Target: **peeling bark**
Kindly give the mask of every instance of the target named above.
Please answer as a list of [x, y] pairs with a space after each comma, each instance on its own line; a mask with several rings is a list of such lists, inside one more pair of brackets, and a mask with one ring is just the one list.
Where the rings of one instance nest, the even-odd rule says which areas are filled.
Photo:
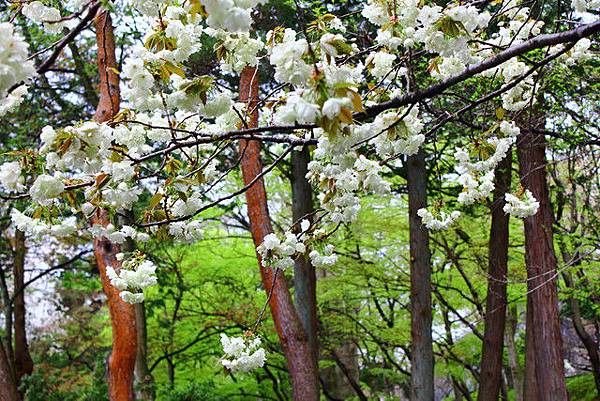
[[[134, 306], [126, 303], [119, 297], [119, 291], [111, 285], [106, 272], [107, 266], [113, 266], [117, 271], [120, 266], [120, 262], [116, 260], [116, 256], [120, 251], [120, 247], [103, 238], [94, 238], [94, 251], [108, 305], [112, 328], [112, 348], [108, 363], [108, 374], [109, 396], [111, 401], [133, 401], [135, 397], [133, 388], [137, 346], [137, 336]], [[112, 70], [117, 67], [115, 52], [115, 43], [111, 18], [108, 11], [100, 8], [94, 22], [95, 26], [98, 51], [97, 61], [100, 78], [99, 83], [99, 100], [94, 118], [98, 123], [110, 120], [119, 111], [119, 76]], [[109, 222], [107, 212], [99, 209], [91, 220], [91, 224], [99, 224], [106, 226]]]
[[[286, 357], [293, 393], [294, 401], [319, 401], [319, 390], [316, 367], [314, 363], [306, 334], [294, 306], [284, 275], [280, 273], [274, 282], [274, 271], [269, 268], [262, 268], [260, 255], [257, 254], [263, 285], [267, 294], [272, 293], [269, 302], [271, 312], [283, 351]], [[261, 178], [245, 192], [251, 231], [255, 246], [261, 245], [265, 236], [273, 232], [268, 210], [266, 191], [264, 182]], [[250, 116], [248, 126], [253, 127], [257, 126], [258, 111], [254, 109], [258, 99], [258, 78], [256, 68], [246, 67], [242, 72], [240, 79], [240, 101], [248, 103], [248, 110], [253, 110]], [[260, 143], [256, 141], [240, 140], [240, 152], [243, 156], [241, 162], [241, 166], [244, 184], [247, 185], [262, 172], [262, 164], [260, 156]]]
[[[109, 395], [111, 401], [134, 401], [133, 387], [137, 345], [137, 337], [135, 319], [135, 313], [133, 305], [126, 303], [120, 298], [118, 290], [112, 286], [106, 272], [107, 266], [113, 266], [117, 271], [121, 264], [114, 256], [120, 252], [120, 247], [103, 238], [95, 237], [94, 242], [94, 252], [100, 273], [103, 289], [107, 299], [112, 328], [112, 348], [108, 363], [108, 373]], [[108, 224], [108, 219], [105, 211], [99, 210], [92, 219], [92, 224]]]

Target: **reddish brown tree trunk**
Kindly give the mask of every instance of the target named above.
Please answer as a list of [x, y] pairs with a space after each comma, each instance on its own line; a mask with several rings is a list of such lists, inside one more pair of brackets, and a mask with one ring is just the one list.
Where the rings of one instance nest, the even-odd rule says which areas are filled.
[[4, 346], [2, 341], [0, 338], [0, 400], [5, 401], [19, 401], [19, 395], [17, 389], [16, 381], [11, 368], [11, 365]]
[[97, 48], [97, 62], [99, 74], [99, 94], [98, 103], [94, 119], [99, 123], [108, 121], [118, 113], [120, 104], [119, 75], [115, 72], [118, 67], [115, 50], [116, 46], [114, 36], [112, 20], [108, 11], [100, 7], [94, 22], [96, 32]]
[[[103, 289], [107, 299], [112, 328], [112, 348], [108, 363], [108, 373], [109, 395], [111, 401], [134, 401], [134, 392], [133, 388], [137, 346], [137, 337], [135, 319], [135, 313], [133, 305], [126, 303], [120, 298], [118, 289], [111, 285], [106, 272], [107, 266], [113, 266], [117, 271], [121, 264], [114, 256], [120, 252], [120, 247], [103, 238], [95, 237], [94, 242], [94, 251], [102, 282]], [[92, 224], [100, 224], [105, 225], [109, 222], [105, 211], [99, 210], [92, 219]]]
[[503, 211], [505, 193], [510, 190], [512, 157], [510, 151], [508, 156], [501, 162], [496, 170], [495, 187], [492, 208], [492, 218], [488, 250], [489, 254], [488, 271], [489, 275], [487, 293], [484, 336], [481, 362], [480, 385], [478, 395], [478, 401], [497, 401], [501, 385], [503, 360], [503, 343], [505, 327], [507, 296], [506, 278], [508, 258], [509, 230], [509, 215]]
[[[261, 264], [260, 255], [257, 255], [263, 284], [267, 294], [272, 293], [269, 303], [272, 315], [282, 348], [287, 361], [293, 393], [294, 401], [319, 401], [319, 391], [316, 366], [313, 362], [307, 337], [295, 309], [284, 275], [280, 273], [274, 283], [274, 271], [269, 268], [263, 268]], [[260, 178], [246, 193], [246, 198], [252, 236], [256, 246], [261, 244], [265, 236], [273, 232], [268, 211], [266, 191], [264, 181]], [[262, 164], [260, 156], [260, 142], [243, 140], [240, 143], [240, 152], [243, 156], [241, 162], [242, 175], [245, 185], [249, 183], [262, 172]], [[240, 101], [248, 103], [248, 110], [254, 109], [258, 99], [258, 76], [256, 68], [246, 67], [241, 74], [240, 83]], [[255, 109], [249, 117], [249, 127], [256, 126], [258, 119], [258, 113]]]
[[[137, 338], [134, 306], [126, 303], [120, 298], [118, 290], [112, 286], [106, 272], [107, 266], [113, 266], [117, 271], [121, 264], [116, 259], [116, 254], [120, 252], [120, 247], [103, 238], [94, 238], [94, 252], [100, 273], [104, 292], [106, 294], [112, 328], [112, 349], [108, 364], [108, 373], [109, 395], [111, 401], [134, 401], [134, 392], [133, 388], [137, 346]], [[99, 100], [95, 116], [96, 122], [104, 122], [109, 120], [119, 111], [119, 77], [114, 71], [117, 66], [115, 54], [115, 43], [111, 18], [107, 10], [99, 9], [95, 22], [98, 51], [97, 63], [100, 77], [99, 92]], [[91, 222], [95, 224], [107, 225], [109, 221], [106, 211], [98, 210]]]
[[544, 136], [524, 129], [518, 139], [518, 151], [521, 180], [525, 188], [529, 189], [540, 204], [538, 212], [533, 216], [524, 219], [525, 241], [525, 256], [527, 269], [528, 285], [526, 340], [526, 399], [540, 401], [563, 401], [568, 400], [565, 382], [558, 304], [556, 272], [557, 264], [553, 242], [553, 219], [546, 179], [546, 165], [545, 152], [546, 144]]

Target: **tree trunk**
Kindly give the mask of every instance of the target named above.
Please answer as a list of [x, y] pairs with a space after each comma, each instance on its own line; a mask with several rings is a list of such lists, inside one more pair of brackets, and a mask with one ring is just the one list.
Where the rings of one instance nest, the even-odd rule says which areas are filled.
[[148, 367], [147, 360], [147, 325], [146, 320], [145, 303], [134, 304], [137, 335], [137, 348], [135, 368], [135, 378], [136, 400], [142, 401], [149, 401], [154, 400], [155, 394], [154, 395], [153, 379]]
[[562, 353], [562, 341], [560, 328], [556, 276], [557, 263], [553, 243], [553, 219], [546, 180], [545, 136], [524, 129], [517, 140], [521, 180], [525, 188], [529, 189], [540, 204], [539, 210], [535, 215], [524, 219], [525, 243], [525, 253], [528, 281], [526, 344], [526, 400], [561, 401], [568, 400], [564, 376], [564, 369]]
[[[358, 384], [360, 381], [360, 371], [359, 362], [357, 356], [358, 350], [356, 345], [352, 341], [347, 341], [336, 347], [329, 352], [326, 352], [320, 356], [323, 360], [340, 359], [335, 365], [327, 366], [319, 370], [320, 381], [323, 389], [323, 393], [327, 395], [329, 400], [342, 400], [351, 399], [356, 393], [355, 389], [351, 384], [351, 380]], [[345, 372], [338, 366], [341, 362], [346, 368]]]
[[432, 339], [431, 269], [428, 232], [417, 213], [418, 210], [427, 206], [427, 196], [426, 191], [427, 177], [424, 152], [422, 148], [417, 154], [408, 158], [408, 172], [407, 176], [409, 212], [410, 248], [410, 268], [411, 288], [410, 292], [411, 312], [411, 401], [430, 401], [434, 399], [434, 363]]
[[332, 356], [337, 365], [344, 375], [345, 379], [352, 388], [354, 392], [360, 401], [368, 401], [368, 397], [363, 391], [358, 380], [358, 376], [352, 369], [347, 366], [344, 362], [337, 354], [335, 350], [332, 350]]
[[19, 401], [20, 397], [18, 392], [15, 378], [12, 372], [11, 366], [5, 348], [1, 339], [0, 340], [0, 400], [5, 401]]
[[[112, 328], [112, 349], [108, 364], [108, 375], [109, 395], [110, 401], [134, 401], [133, 385], [137, 346], [137, 338], [134, 306], [126, 303], [120, 298], [118, 290], [112, 286], [106, 272], [107, 266], [113, 266], [117, 271], [120, 266], [120, 262], [116, 260], [116, 256], [120, 251], [120, 247], [103, 238], [94, 238], [94, 252], [100, 273], [104, 292], [106, 294]], [[100, 78], [99, 87], [99, 100], [94, 119], [99, 123], [110, 120], [119, 110], [119, 82], [118, 75], [111, 69], [116, 69], [117, 65], [115, 54], [115, 43], [111, 18], [108, 11], [100, 8], [95, 19], [95, 24], [98, 52], [97, 61]], [[91, 220], [92, 224], [108, 225], [109, 221], [107, 213], [102, 210], [98, 210]]]
[[507, 157], [499, 164], [496, 171], [495, 187], [492, 208], [492, 218], [488, 251], [488, 283], [485, 318], [485, 327], [481, 363], [480, 384], [477, 401], [497, 401], [501, 385], [503, 360], [503, 341], [505, 326], [507, 295], [507, 287], [506, 280], [508, 257], [509, 233], [509, 215], [503, 211], [505, 193], [510, 191], [512, 156], [510, 151]]
[[22, 231], [16, 229], [15, 234], [13, 275], [14, 277], [14, 333], [15, 342], [14, 351], [16, 382], [20, 383], [21, 378], [25, 375], [31, 374], [33, 370], [33, 362], [29, 351], [26, 334], [26, 313], [24, 291], [24, 269], [26, 253], [25, 236]]
[[[306, 334], [293, 304], [284, 275], [280, 274], [274, 282], [274, 271], [269, 268], [262, 268], [260, 255], [257, 254], [262, 281], [267, 294], [272, 292], [269, 302], [271, 312], [283, 351], [286, 357], [295, 401], [319, 401], [319, 389], [316, 369]], [[252, 236], [256, 247], [261, 244], [265, 236], [273, 232], [268, 211], [266, 192], [264, 181], [260, 178], [246, 193], [246, 198]], [[256, 141], [240, 140], [240, 152], [243, 156], [241, 162], [243, 180], [246, 186], [262, 172], [262, 163], [260, 157], [260, 143]], [[240, 83], [240, 101], [248, 103], [248, 110], [253, 110], [250, 116], [249, 126], [256, 126], [258, 119], [258, 111], [254, 110], [258, 100], [258, 76], [256, 68], [246, 67], [241, 74]]]
[[100, 8], [95, 18], [94, 25], [96, 30], [97, 54], [97, 62], [99, 74], [99, 92], [98, 103], [94, 118], [99, 123], [106, 122], [112, 118], [118, 113], [120, 104], [119, 75], [115, 72], [118, 66], [115, 51], [116, 46], [114, 36], [112, 21], [108, 10]]
[[14, 363], [13, 340], [13, 305], [9, 291], [8, 284], [4, 270], [0, 266], [0, 287], [2, 299], [4, 322], [4, 334], [3, 338], [4, 346], [4, 351], [10, 372], [11, 377], [15, 377]]
[[[307, 335], [312, 357], [316, 366], [318, 358], [317, 314], [316, 295], [316, 272], [308, 257], [301, 255], [295, 260], [294, 273], [294, 285], [295, 295], [294, 299], [297, 312]], [[310, 160], [310, 153], [307, 146], [298, 151], [293, 151], [291, 155], [291, 173], [292, 203], [293, 221], [298, 224], [303, 218], [312, 221], [313, 206], [312, 188], [306, 177]]]
[[[94, 242], [94, 252], [100, 273], [104, 292], [106, 294], [112, 328], [112, 348], [108, 363], [108, 373], [109, 395], [111, 401], [134, 401], [134, 370], [136, 361], [137, 345], [137, 335], [134, 306], [125, 302], [120, 298], [118, 290], [110, 284], [110, 280], [106, 273], [107, 266], [113, 266], [117, 271], [121, 264], [114, 256], [120, 252], [120, 247], [103, 238], [95, 237]], [[92, 219], [92, 224], [108, 224], [108, 219], [105, 211], [99, 210]]]

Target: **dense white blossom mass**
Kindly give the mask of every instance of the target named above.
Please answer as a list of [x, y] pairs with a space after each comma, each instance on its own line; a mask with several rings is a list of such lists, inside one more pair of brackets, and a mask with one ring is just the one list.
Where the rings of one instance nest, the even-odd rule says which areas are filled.
[[[343, 18], [326, 13], [308, 26], [309, 35], [283, 26], [264, 34], [252, 30], [253, 14], [265, 0], [205, 0], [186, 2], [171, 0], [130, 0], [149, 24], [143, 43], [129, 47], [119, 75], [123, 82], [122, 96], [128, 107], [106, 124], [87, 121], [64, 127], [45, 127], [40, 134], [41, 146], [35, 153], [40, 162], [33, 168], [17, 156], [0, 166], [0, 186], [5, 193], [29, 196], [33, 202], [23, 210], [13, 209], [11, 216], [15, 226], [33, 236], [53, 235], [63, 237], [83, 232], [121, 244], [128, 240], [145, 242], [159, 232], [186, 243], [199, 240], [206, 226], [202, 211], [219, 204], [231, 205], [233, 194], [242, 194], [226, 174], [233, 169], [218, 158], [232, 139], [243, 138], [249, 114], [259, 107], [261, 128], [254, 131], [255, 138], [286, 144], [315, 145], [307, 176], [315, 189], [320, 206], [314, 218], [302, 220], [285, 232], [268, 234], [257, 248], [263, 267], [284, 270], [292, 266], [296, 258], [307, 255], [317, 268], [335, 264], [338, 256], [325, 239], [337, 226], [355, 221], [361, 208], [361, 195], [389, 195], [392, 185], [385, 174], [422, 149], [431, 138], [425, 128], [434, 123], [432, 114], [416, 100], [385, 107], [375, 113], [364, 113], [370, 108], [415, 92], [414, 73], [407, 68], [406, 58], [421, 54], [430, 80], [439, 83], [465, 72], [469, 67], [493, 57], [506, 47], [517, 45], [541, 33], [543, 22], [535, 19], [528, 5], [517, 0], [494, 1], [495, 12], [474, 5], [450, 3], [443, 7], [416, 0], [369, 0], [361, 4], [362, 23], [378, 30], [372, 47], [361, 49], [355, 39], [347, 33]], [[535, 102], [536, 73], [522, 58], [513, 57], [472, 77], [498, 91], [502, 106], [489, 124], [468, 138], [457, 138], [461, 144], [452, 151], [455, 172], [442, 184], [461, 191], [452, 203], [458, 208], [485, 201], [494, 191], [495, 171], [500, 161], [509, 156], [520, 130], [510, 116]], [[12, 24], [0, 22], [0, 116], [10, 112], [24, 99], [27, 83], [36, 73], [25, 42]], [[107, 274], [125, 302], [143, 302], [143, 289], [156, 284], [155, 264], [133, 251], [117, 266], [108, 266]], [[255, 106], [242, 103], [222, 77], [228, 77], [267, 62], [278, 86]], [[221, 362], [230, 371], [247, 371], [264, 365], [265, 355], [258, 338], [221, 336], [225, 354]], [[52, 34], [60, 33], [66, 25], [57, 9], [36, 1], [23, 4], [19, 11]], [[462, 216], [460, 210], [443, 210], [436, 202], [433, 207], [420, 209], [417, 214], [429, 230], [446, 230]], [[540, 205], [527, 188], [506, 196], [505, 212], [523, 219], [536, 213]], [[136, 209], [144, 212], [133, 224], [78, 225], [79, 218], [87, 219], [100, 208], [119, 214]], [[565, 51], [565, 45], [550, 46], [548, 55], [559, 55], [558, 62], [570, 65], [589, 58], [590, 39], [584, 38]], [[219, 67], [206, 75], [189, 70], [191, 57], [203, 49], [203, 43], [213, 43]], [[598, 0], [572, 0], [577, 13], [599, 7]], [[43, 211], [48, 205], [60, 210], [60, 219]], [[66, 195], [75, 190], [81, 195], [76, 201]]]

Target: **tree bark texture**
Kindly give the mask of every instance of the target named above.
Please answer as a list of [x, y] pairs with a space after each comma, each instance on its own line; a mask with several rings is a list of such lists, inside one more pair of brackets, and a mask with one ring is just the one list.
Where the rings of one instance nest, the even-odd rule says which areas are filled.
[[136, 322], [137, 336], [137, 350], [135, 368], [135, 378], [136, 400], [141, 401], [149, 401], [154, 400], [155, 397], [153, 383], [153, 378], [148, 366], [147, 351], [147, 325], [146, 320], [145, 303], [134, 304]]
[[[94, 253], [100, 273], [104, 292], [106, 294], [112, 328], [112, 348], [108, 363], [108, 375], [109, 395], [110, 401], [131, 401], [135, 400], [134, 391], [134, 372], [137, 349], [137, 336], [134, 306], [125, 302], [120, 298], [118, 290], [112, 286], [106, 272], [107, 266], [112, 266], [117, 272], [120, 267], [120, 262], [116, 260], [116, 255], [121, 251], [119, 246], [103, 238], [94, 238]], [[115, 116], [119, 109], [120, 96], [119, 89], [119, 78], [115, 71], [117, 64], [115, 53], [115, 42], [111, 17], [108, 11], [100, 7], [94, 21], [98, 51], [97, 59], [99, 75], [99, 97], [98, 104], [94, 118], [99, 123], [108, 121]], [[91, 223], [105, 226], [110, 222], [106, 211], [98, 210], [92, 218]]]
[[478, 401], [498, 401], [502, 379], [503, 353], [507, 297], [507, 285], [506, 281], [508, 258], [509, 232], [509, 215], [502, 210], [505, 204], [504, 195], [510, 190], [512, 154], [509, 150], [508, 156], [497, 166], [493, 201], [491, 209], [492, 217], [488, 250], [488, 281], [483, 345], [481, 362], [480, 385], [478, 395]]
[[534, 215], [524, 219], [525, 243], [525, 254], [528, 282], [526, 341], [526, 371], [525, 384], [526, 400], [549, 401], [562, 401], [569, 400], [565, 383], [558, 304], [556, 272], [557, 264], [553, 242], [553, 218], [546, 179], [545, 136], [523, 128], [517, 142], [521, 181], [524, 187], [530, 190], [540, 204], [538, 212]]
[[[311, 352], [308, 339], [294, 306], [284, 275], [280, 273], [274, 281], [275, 272], [271, 269], [262, 267], [260, 255], [257, 254], [262, 281], [267, 294], [271, 294], [269, 302], [271, 312], [283, 351], [286, 357], [293, 393], [293, 400], [298, 401], [319, 401], [319, 390], [316, 367], [311, 356]], [[264, 181], [260, 178], [245, 192], [252, 236], [256, 247], [261, 244], [265, 236], [273, 232], [268, 211], [266, 191]], [[257, 126], [258, 116], [257, 110], [253, 110], [258, 100], [258, 76], [256, 68], [246, 67], [242, 72], [240, 80], [240, 101], [247, 103], [250, 112], [248, 126], [253, 127]], [[260, 143], [256, 141], [240, 140], [241, 166], [244, 184], [247, 185], [262, 173], [262, 164], [260, 156]]]
[[[317, 311], [316, 290], [316, 276], [315, 269], [307, 255], [301, 255], [295, 260], [294, 273], [295, 306], [308, 338], [310, 349], [316, 366], [318, 359]], [[312, 188], [306, 177], [310, 160], [310, 153], [307, 146], [298, 151], [293, 151], [291, 155], [291, 167], [292, 209], [294, 222], [298, 224], [303, 218], [312, 221], [313, 206]]]
[[20, 399], [19, 394], [17, 389], [16, 380], [13, 374], [11, 367], [10, 361], [7, 354], [2, 340], [0, 338], [0, 400], [5, 401], [19, 401]]
[[410, 260], [410, 269], [411, 287], [410, 291], [411, 313], [411, 401], [430, 401], [434, 399], [434, 364], [432, 336], [431, 268], [428, 231], [417, 214], [418, 210], [427, 206], [427, 176], [424, 151], [421, 149], [417, 154], [409, 157], [407, 163], [408, 171], [407, 175], [409, 210]]

